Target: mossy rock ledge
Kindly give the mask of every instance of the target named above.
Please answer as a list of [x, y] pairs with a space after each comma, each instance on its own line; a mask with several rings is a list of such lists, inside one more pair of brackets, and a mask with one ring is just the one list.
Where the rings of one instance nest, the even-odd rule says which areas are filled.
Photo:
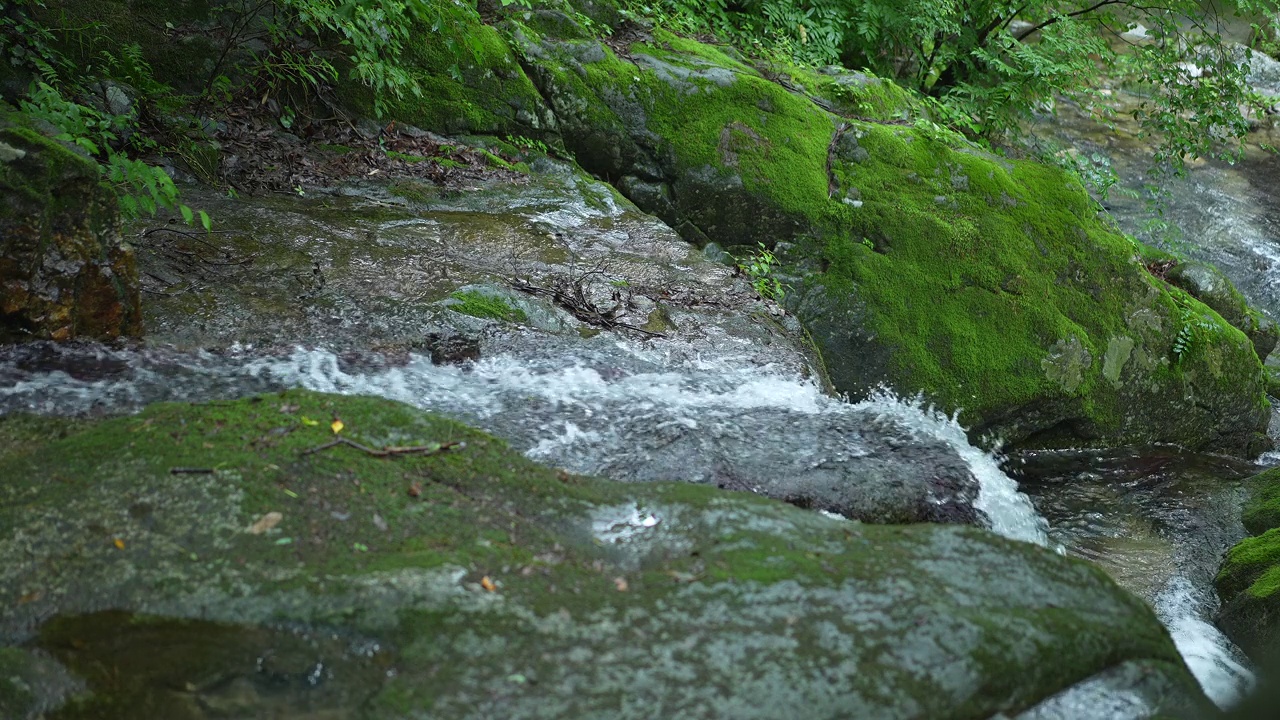
[[566, 16], [558, 23], [525, 21], [517, 12], [498, 24], [556, 118], [555, 132], [583, 168], [611, 182], [641, 208], [659, 216], [694, 244], [716, 243], [740, 251], [765, 243], [785, 261], [777, 277], [791, 286], [785, 304], [803, 321], [823, 355], [836, 388], [858, 399], [882, 384], [957, 411], [975, 438], [995, 436], [1014, 446], [1103, 446], [1160, 441], [1251, 456], [1270, 445], [1263, 432], [1269, 418], [1259, 358], [1274, 334], [1243, 309], [1237, 327], [1194, 295], [1148, 273], [1136, 245], [1099, 218], [1100, 209], [1078, 182], [1054, 167], [997, 157], [936, 126], [876, 123], [831, 111], [864, 106], [882, 118], [915, 111], [883, 82], [863, 76], [841, 83], [819, 74], [763, 72], [727, 48], [696, 42], [662, 30], [628, 27], [603, 44]]
[[1244, 526], [1251, 536], [1240, 542], [1229, 551], [1214, 582], [1222, 605], [1217, 621], [1222, 631], [1255, 660], [1280, 661], [1280, 468], [1274, 468], [1245, 481], [1253, 497], [1245, 505], [1243, 516]]
[[[1151, 609], [1089, 564], [973, 528], [941, 525], [873, 526], [835, 519], [756, 496], [682, 484], [624, 484], [570, 475], [536, 465], [491, 436], [388, 400], [293, 391], [227, 403], [153, 405], [138, 415], [85, 424], [13, 415], [0, 420], [0, 535], [0, 642], [0, 706], [17, 718], [40, 703], [43, 688], [76, 686], [47, 667], [52, 656], [86, 681], [88, 690], [48, 718], [199, 717], [196, 708], [237, 706], [243, 716], [261, 709], [256, 683], [293, 688], [321, 666], [346, 690], [328, 706], [363, 718], [768, 717], [980, 718], [1024, 709], [1080, 684], [1123, 681], [1156, 707], [1176, 717], [1203, 717], [1205, 700]], [[343, 420], [341, 435], [373, 448], [458, 443], [433, 454], [374, 457], [351, 445], [330, 446], [334, 418]]]
[[76, 338], [107, 339], [141, 334], [139, 286], [133, 251], [121, 238], [119, 216], [114, 193], [101, 184], [97, 164], [64, 146], [10, 120], [4, 106], [0, 104], [0, 342], [38, 338], [64, 340]]

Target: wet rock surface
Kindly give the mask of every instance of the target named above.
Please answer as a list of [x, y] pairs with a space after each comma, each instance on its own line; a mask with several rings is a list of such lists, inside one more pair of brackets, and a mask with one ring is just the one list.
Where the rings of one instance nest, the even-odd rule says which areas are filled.
[[[1128, 660], [1149, 670], [1138, 693], [1150, 707], [1197, 718], [1205, 701], [1151, 610], [1088, 564], [973, 528], [933, 525], [883, 527], [834, 519], [755, 496], [681, 484], [621, 484], [564, 474], [531, 463], [490, 437], [390, 401], [293, 391], [229, 403], [155, 405], [141, 414], [74, 429], [57, 419], [5, 418], [0, 473], [23, 480], [0, 487], [0, 521], [15, 531], [0, 540], [0, 552], [31, 560], [0, 569], [0, 594], [22, 600], [0, 608], [0, 636], [8, 642], [36, 642], [67, 662], [115, 647], [115, 681], [87, 671], [89, 694], [47, 717], [133, 717], [111, 710], [124, 696], [191, 702], [207, 717], [230, 706], [249, 714], [277, 706], [260, 673], [279, 673], [284, 691], [303, 693], [316, 661], [334, 669], [333, 707], [389, 719], [424, 712], [440, 717], [654, 717], [977, 717], [1022, 710]], [[197, 634], [223, 638], [205, 660], [155, 669], [155, 660]], [[335, 436], [324, 420], [343, 418], [343, 435], [371, 448], [421, 446], [426, 450], [378, 458], [347, 444], [317, 450]], [[255, 629], [268, 621], [340, 636], [299, 654], [299, 635]], [[120, 633], [103, 608], [234, 625], [230, 627], [142, 618]], [[247, 661], [265, 648], [278, 649], [264, 670]], [[386, 652], [361, 656], [359, 637], [381, 643]], [[66, 438], [47, 441], [60, 426]]]

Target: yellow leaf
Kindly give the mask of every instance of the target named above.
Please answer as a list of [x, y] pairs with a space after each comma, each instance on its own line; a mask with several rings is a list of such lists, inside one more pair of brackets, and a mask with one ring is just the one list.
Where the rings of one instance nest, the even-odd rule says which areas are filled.
[[125, 549], [126, 545], [123, 539], [119, 538], [114, 538], [113, 543], [116, 548], [121, 550]]
[[486, 591], [491, 592], [495, 592], [497, 588], [496, 584], [487, 576], [484, 576], [481, 580], [481, 585]]
[[319, 421], [313, 420], [305, 416], [300, 417], [302, 424], [309, 426], [315, 426], [319, 424]]
[[249, 527], [248, 532], [255, 535], [260, 535], [275, 527], [282, 521], [283, 517], [282, 513], [273, 511], [262, 516]]
[[344, 428], [344, 424], [339, 418], [334, 418], [331, 424], [332, 431], [336, 434], [340, 432]]

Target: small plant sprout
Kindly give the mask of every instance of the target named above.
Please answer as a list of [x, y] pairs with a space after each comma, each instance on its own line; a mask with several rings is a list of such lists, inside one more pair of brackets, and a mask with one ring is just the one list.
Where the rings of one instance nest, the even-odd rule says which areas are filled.
[[738, 269], [749, 279], [754, 290], [762, 299], [780, 302], [785, 296], [786, 288], [773, 274], [775, 267], [780, 264], [777, 258], [761, 241], [751, 255], [738, 264]]

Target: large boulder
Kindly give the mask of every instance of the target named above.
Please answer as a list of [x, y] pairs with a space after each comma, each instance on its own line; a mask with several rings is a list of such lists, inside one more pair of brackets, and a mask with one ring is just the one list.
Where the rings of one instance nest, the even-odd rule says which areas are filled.
[[1205, 717], [1206, 702], [1153, 611], [1089, 564], [966, 526], [874, 526], [833, 519], [761, 497], [684, 484], [621, 484], [566, 474], [535, 465], [490, 436], [390, 401], [293, 391], [227, 403], [154, 405], [140, 414], [89, 424], [11, 416], [0, 421], [0, 556], [0, 641], [25, 648], [0, 651], [0, 700], [18, 718], [82, 680], [93, 693], [73, 701], [80, 716], [131, 716], [185, 718], [211, 712], [256, 717], [282, 702], [375, 718], [432, 717], [970, 718], [1020, 712], [1073, 687], [1115, 686], [1173, 717]]
[[0, 107], [0, 342], [38, 338], [65, 340], [73, 338], [109, 339], [141, 333], [138, 280], [132, 249], [122, 241], [117, 203], [114, 193], [102, 184], [97, 164], [37, 132], [6, 120]]
[[[993, 156], [927, 121], [910, 126], [866, 122], [831, 112], [830, 85], [767, 74], [723, 49], [656, 30], [625, 29], [605, 44], [578, 34], [555, 35], [509, 19], [509, 31], [526, 69], [556, 115], [564, 141], [584, 168], [611, 181], [641, 208], [658, 215], [693, 243], [775, 248], [789, 266], [774, 273], [791, 286], [785, 303], [805, 324], [823, 355], [836, 388], [858, 399], [884, 383], [901, 393], [918, 394], [960, 415], [976, 436], [993, 435], [1015, 445], [1036, 446], [1165, 442], [1251, 455], [1269, 444], [1262, 432], [1269, 418], [1260, 364], [1249, 338], [1204, 303], [1148, 273], [1133, 244], [1098, 217], [1099, 209], [1075, 179], [1052, 167]], [[849, 81], [848, 93], [875, 93], [875, 85]]]

